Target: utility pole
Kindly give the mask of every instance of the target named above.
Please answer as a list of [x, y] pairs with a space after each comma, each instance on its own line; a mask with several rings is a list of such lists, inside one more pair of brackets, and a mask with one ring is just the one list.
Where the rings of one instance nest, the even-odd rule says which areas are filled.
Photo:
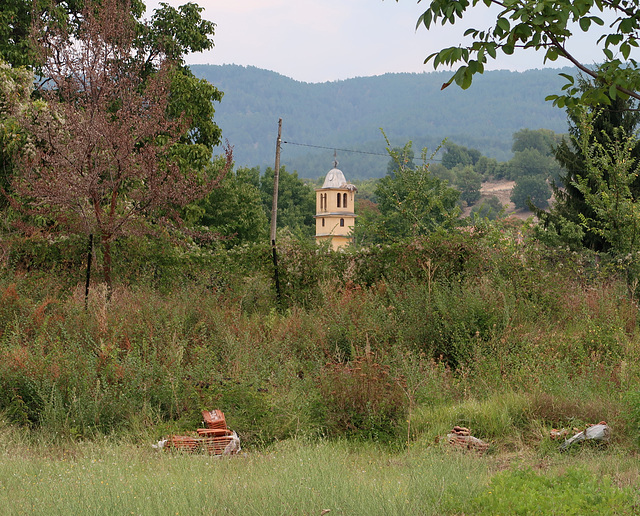
[[276, 147], [274, 177], [274, 185], [272, 206], [270, 239], [271, 240], [274, 268], [274, 274], [277, 300], [280, 304], [281, 296], [278, 269], [276, 246], [276, 231], [277, 215], [278, 193], [279, 178], [280, 158], [281, 140], [282, 120], [280, 117], [278, 124], [278, 133]]
[[275, 246], [277, 216], [278, 190], [280, 161], [281, 136], [282, 124], [282, 120], [280, 117], [278, 124], [278, 135], [276, 145], [274, 176], [274, 185], [272, 206], [271, 219], [271, 226], [270, 239], [273, 246]]

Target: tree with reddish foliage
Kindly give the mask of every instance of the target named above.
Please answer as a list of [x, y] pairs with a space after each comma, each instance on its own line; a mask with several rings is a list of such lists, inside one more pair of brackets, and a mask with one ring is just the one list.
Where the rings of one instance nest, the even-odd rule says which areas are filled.
[[126, 5], [117, 0], [86, 1], [78, 37], [73, 37], [63, 26], [53, 24], [37, 30], [44, 83], [39, 92], [46, 104], [35, 102], [21, 114], [22, 125], [31, 135], [32, 145], [26, 146], [20, 156], [20, 173], [14, 177], [13, 191], [31, 211], [55, 222], [57, 229], [76, 234], [95, 235], [102, 245], [105, 283], [111, 288], [111, 244], [118, 236], [148, 233], [160, 224], [179, 221], [178, 208], [207, 195], [219, 182], [231, 165], [231, 151], [226, 149], [226, 166], [213, 177], [202, 167], [193, 165], [201, 160], [190, 161], [181, 142], [189, 135], [190, 119], [170, 108], [172, 76], [177, 66], [162, 52], [154, 56], [153, 73], [149, 73], [149, 59], [136, 51], [134, 22]]

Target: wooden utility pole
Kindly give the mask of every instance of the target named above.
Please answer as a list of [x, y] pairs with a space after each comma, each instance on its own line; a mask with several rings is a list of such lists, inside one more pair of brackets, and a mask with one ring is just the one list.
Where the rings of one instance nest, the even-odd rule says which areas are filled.
[[278, 303], [281, 299], [277, 259], [276, 244], [276, 235], [277, 213], [279, 178], [280, 158], [281, 140], [282, 120], [280, 117], [278, 124], [278, 133], [276, 147], [274, 177], [274, 185], [272, 206], [270, 240], [271, 240], [274, 268], [274, 272], [276, 292]]
[[274, 177], [274, 183], [272, 207], [271, 218], [271, 227], [270, 238], [272, 245], [275, 245], [277, 216], [278, 191], [280, 160], [281, 136], [282, 120], [280, 117], [278, 124], [278, 135], [276, 145], [276, 147]]

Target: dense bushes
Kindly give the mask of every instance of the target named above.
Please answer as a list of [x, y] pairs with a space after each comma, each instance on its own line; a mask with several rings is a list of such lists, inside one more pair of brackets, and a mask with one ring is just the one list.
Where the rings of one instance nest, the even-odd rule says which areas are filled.
[[[155, 435], [198, 427], [202, 408], [222, 408], [248, 447], [295, 435], [345, 435], [397, 442], [430, 430], [419, 422], [430, 409], [495, 398], [497, 392], [519, 391], [517, 432], [538, 425], [610, 419], [632, 439], [638, 438], [636, 401], [639, 388], [637, 308], [624, 281], [602, 271], [599, 264], [565, 251], [550, 251], [527, 239], [524, 229], [507, 225], [432, 236], [407, 244], [337, 253], [285, 239], [278, 249], [283, 300], [277, 305], [273, 284], [273, 268], [269, 246], [245, 246], [226, 251], [164, 251], [165, 261], [151, 259], [163, 251], [149, 243], [142, 248], [115, 246], [129, 262], [110, 298], [98, 282], [93, 285], [87, 311], [84, 307], [82, 278], [75, 278], [78, 272], [55, 268], [58, 277], [33, 267], [5, 269], [0, 282], [0, 381], [0, 410], [14, 423], [83, 438], [109, 432], [151, 432]], [[456, 414], [445, 417], [443, 425], [465, 423]], [[405, 422], [414, 417], [413, 434]]]

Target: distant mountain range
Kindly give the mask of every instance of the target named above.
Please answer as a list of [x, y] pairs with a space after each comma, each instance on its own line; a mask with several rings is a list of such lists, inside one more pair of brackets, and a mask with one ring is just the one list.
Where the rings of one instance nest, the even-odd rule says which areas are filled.
[[233, 147], [237, 166], [274, 166], [278, 119], [283, 118], [281, 163], [289, 171], [297, 171], [300, 177], [314, 179], [324, 175], [332, 166], [335, 148], [342, 169], [349, 180], [383, 177], [389, 160], [381, 127], [393, 146], [401, 146], [411, 139], [417, 157], [425, 146], [432, 152], [445, 138], [455, 143], [480, 150], [484, 155], [505, 161], [511, 158], [512, 133], [524, 128], [534, 129], [547, 128], [559, 133], [567, 132], [567, 114], [543, 99], [548, 95], [559, 92], [564, 80], [558, 73], [574, 73], [573, 69], [545, 69], [522, 72], [491, 71], [477, 77], [469, 90], [462, 90], [454, 84], [442, 91], [441, 86], [452, 74], [447, 72], [389, 74], [323, 83], [303, 83], [264, 69], [234, 65], [191, 65], [194, 74], [209, 81], [224, 92], [224, 98], [216, 108], [215, 120]]

